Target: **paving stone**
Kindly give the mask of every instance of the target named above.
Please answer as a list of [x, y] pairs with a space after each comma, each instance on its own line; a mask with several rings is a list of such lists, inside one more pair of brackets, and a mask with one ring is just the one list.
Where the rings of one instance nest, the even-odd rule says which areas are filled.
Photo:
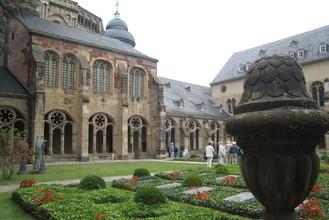
[[225, 198], [224, 200], [229, 201], [238, 202], [242, 202], [255, 198], [253, 194], [249, 192], [242, 192], [244, 193], [240, 193], [230, 197]]
[[208, 187], [199, 187], [201, 188], [197, 188], [185, 191], [182, 193], [189, 194], [196, 194], [198, 192], [202, 193], [204, 192], [208, 192], [214, 190], [214, 188]]
[[183, 184], [179, 183], [169, 183], [171, 184], [167, 184], [156, 186], [156, 188], [165, 189], [175, 188], [180, 186]]

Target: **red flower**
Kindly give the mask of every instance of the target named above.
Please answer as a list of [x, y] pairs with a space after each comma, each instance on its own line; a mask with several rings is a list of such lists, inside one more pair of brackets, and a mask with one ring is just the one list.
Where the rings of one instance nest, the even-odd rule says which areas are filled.
[[101, 220], [106, 219], [106, 215], [102, 213], [97, 213], [95, 217], [97, 218], [95, 219]]
[[306, 200], [298, 206], [300, 208], [300, 212], [303, 218], [310, 220], [316, 218], [325, 219], [325, 213], [322, 208], [319, 201], [315, 199], [308, 199], [310, 200]]
[[317, 184], [315, 184], [312, 189], [311, 192], [312, 192], [316, 193], [321, 192], [323, 187], [321, 185]]
[[31, 187], [35, 185], [36, 185], [36, 181], [33, 179], [25, 179], [21, 181], [20, 184], [19, 188], [24, 188]]
[[173, 171], [169, 174], [169, 175], [171, 179], [175, 179], [180, 176], [181, 176], [181, 175], [180, 171], [175, 170]]
[[134, 189], [138, 186], [140, 179], [140, 177], [136, 176], [134, 176], [129, 180], [128, 185], [129, 189]]
[[209, 198], [209, 193], [203, 192], [198, 192], [192, 196], [195, 198], [201, 200], [208, 200]]
[[46, 190], [41, 188], [35, 190], [36, 193], [31, 196], [31, 199], [35, 202], [36, 206], [40, 206], [44, 204], [52, 202], [58, 199], [63, 199], [64, 197], [64, 195], [62, 194], [56, 194], [55, 192]]
[[230, 176], [225, 176], [224, 179], [224, 184], [227, 185], [231, 186], [235, 184], [236, 184], [237, 180], [237, 177], [236, 176], [228, 175]]

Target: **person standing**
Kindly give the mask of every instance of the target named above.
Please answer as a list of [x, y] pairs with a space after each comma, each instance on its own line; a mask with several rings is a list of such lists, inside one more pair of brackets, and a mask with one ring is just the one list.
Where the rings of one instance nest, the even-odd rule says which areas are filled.
[[220, 164], [224, 164], [225, 163], [226, 153], [226, 149], [222, 141], [219, 142], [218, 157], [218, 161]]
[[175, 149], [174, 144], [172, 141], [169, 147], [170, 160], [173, 160], [175, 155]]
[[205, 149], [207, 161], [207, 167], [210, 168], [211, 168], [212, 164], [213, 157], [214, 153], [214, 149], [212, 145], [213, 145], [213, 141], [208, 141], [208, 144]]

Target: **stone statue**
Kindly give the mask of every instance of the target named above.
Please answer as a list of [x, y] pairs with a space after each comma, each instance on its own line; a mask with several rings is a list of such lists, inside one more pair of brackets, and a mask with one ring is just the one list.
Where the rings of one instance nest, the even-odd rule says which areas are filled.
[[37, 157], [34, 164], [34, 168], [32, 172], [32, 173], [36, 173], [40, 174], [43, 173], [47, 173], [47, 172], [44, 159], [44, 153], [45, 145], [46, 141], [45, 140], [41, 138], [42, 139], [37, 139], [36, 146], [36, 157]]

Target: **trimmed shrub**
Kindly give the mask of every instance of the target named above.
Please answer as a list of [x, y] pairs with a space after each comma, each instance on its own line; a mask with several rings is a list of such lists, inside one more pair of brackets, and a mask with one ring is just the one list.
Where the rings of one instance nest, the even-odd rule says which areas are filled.
[[143, 177], [150, 176], [150, 172], [146, 169], [144, 168], [138, 168], [137, 170], [136, 168], [133, 174], [133, 176], [141, 177], [141, 178]]
[[214, 170], [215, 168], [215, 173], [218, 174], [225, 174], [225, 175], [229, 174], [229, 172], [227, 168], [223, 165], [221, 164], [217, 164], [216, 166], [215, 164]]
[[184, 178], [183, 184], [184, 186], [193, 187], [198, 187], [202, 185], [202, 181], [201, 177], [197, 174], [193, 173], [189, 174]]
[[121, 197], [114, 195], [110, 194], [105, 197], [98, 199], [94, 199], [94, 202], [97, 204], [114, 203], [118, 203], [123, 202], [126, 200], [122, 197]]
[[80, 182], [80, 187], [83, 189], [90, 189], [88, 190], [95, 189], [101, 189], [106, 187], [106, 184], [103, 178], [95, 175], [86, 175]]
[[137, 203], [142, 203], [148, 205], [152, 205], [163, 204], [167, 202], [167, 200], [166, 196], [163, 191], [155, 187], [155, 186], [148, 185], [146, 186], [142, 186], [138, 188], [136, 192], [134, 197], [134, 201]]

